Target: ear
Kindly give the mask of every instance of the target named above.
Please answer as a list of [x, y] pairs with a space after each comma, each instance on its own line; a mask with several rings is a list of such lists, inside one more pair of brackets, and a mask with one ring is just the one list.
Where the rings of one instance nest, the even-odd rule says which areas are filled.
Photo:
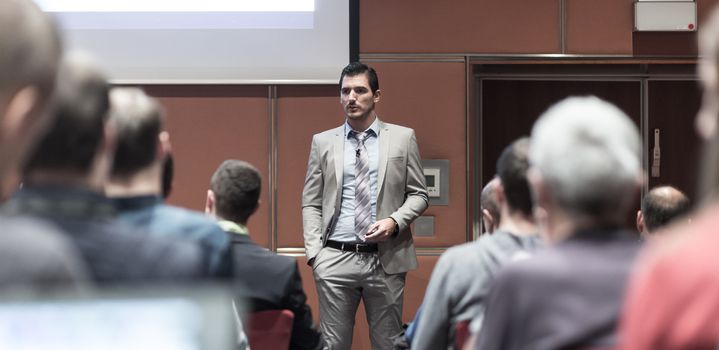
[[381, 95], [381, 90], [379, 89], [375, 91], [373, 99], [374, 101], [374, 103], [378, 103], [380, 101]]
[[645, 222], [642, 211], [640, 210], [638, 210], [636, 216], [636, 226], [637, 230], [639, 233], [643, 233], [645, 230]]
[[114, 123], [107, 121], [104, 128], [104, 146], [110, 154], [114, 154], [115, 149], [117, 140], [117, 131]]
[[502, 183], [501, 180], [497, 182], [495, 188], [494, 194], [496, 202], [498, 203], [500, 207], [504, 204], [506, 199], [505, 198], [504, 188]]
[[35, 87], [28, 86], [23, 88], [10, 97], [4, 117], [2, 119], [2, 129], [5, 135], [17, 135], [17, 133], [27, 131], [30, 124], [34, 121], [32, 117], [39, 98], [37, 90]]
[[719, 82], [719, 75], [717, 71], [717, 67], [713, 59], [704, 58], [699, 61], [698, 70], [700, 77], [705, 88], [715, 91]]
[[257, 203], [253, 209], [251, 214], [249, 215], [251, 216], [255, 214], [257, 212], [261, 205], [261, 200], [258, 199]]
[[213, 191], [208, 189], [207, 192], [206, 202], [205, 207], [205, 212], [206, 214], [211, 216], [215, 216], [215, 195]]
[[170, 153], [171, 151], [170, 134], [166, 131], [161, 131], [158, 136], [158, 143], [156, 149], [156, 160], [160, 160], [164, 159], [165, 155]]
[[483, 222], [485, 226], [485, 231], [489, 233], [491, 233], [495, 231], [496, 225], [495, 220], [491, 214], [487, 209], [482, 209], [482, 212]]
[[550, 195], [542, 176], [540, 172], [535, 168], [529, 168], [527, 172], [527, 179], [530, 186], [530, 191], [533, 198], [534, 206], [541, 208], [546, 211], [546, 207], [547, 208], [551, 206]]

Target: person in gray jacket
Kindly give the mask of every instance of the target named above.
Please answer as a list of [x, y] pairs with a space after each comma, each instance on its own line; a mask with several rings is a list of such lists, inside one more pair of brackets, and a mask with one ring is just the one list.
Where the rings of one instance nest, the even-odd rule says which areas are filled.
[[411, 349], [452, 349], [455, 344], [454, 329], [459, 322], [468, 321], [480, 316], [484, 309], [484, 304], [490, 285], [497, 270], [507, 262], [524, 258], [542, 244], [532, 214], [532, 203], [527, 178], [528, 163], [527, 158], [529, 141], [526, 137], [514, 142], [504, 149], [497, 163], [497, 168], [499, 181], [495, 184], [494, 193], [501, 212], [497, 230], [491, 235], [485, 234], [476, 241], [450, 248], [440, 258], [433, 272], [423, 300], [423, 308]]

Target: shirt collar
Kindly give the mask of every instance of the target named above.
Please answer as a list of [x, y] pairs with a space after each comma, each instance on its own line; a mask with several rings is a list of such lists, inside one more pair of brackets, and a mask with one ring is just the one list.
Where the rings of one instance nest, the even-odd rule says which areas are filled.
[[[370, 131], [371, 130], [372, 131], [374, 135], [379, 135], [379, 119], [377, 116], [374, 121], [367, 130], [364, 130], [364, 132]], [[354, 131], [347, 121], [345, 121], [344, 126], [344, 134], [346, 138], [350, 138], [351, 137], [350, 132]]]
[[241, 224], [232, 221], [226, 220], [220, 220], [219, 219], [218, 224], [224, 231], [231, 233], [243, 235], [249, 235], [249, 231], [247, 227]]

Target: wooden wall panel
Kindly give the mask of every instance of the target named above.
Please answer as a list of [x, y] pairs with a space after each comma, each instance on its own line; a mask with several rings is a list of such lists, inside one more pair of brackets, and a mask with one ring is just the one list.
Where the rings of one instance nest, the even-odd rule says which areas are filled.
[[261, 86], [150, 86], [145, 89], [150, 94], [159, 98], [167, 112], [166, 126], [170, 136], [175, 163], [175, 178], [169, 203], [197, 210], [204, 210], [205, 199], [211, 175], [223, 160], [231, 158], [246, 160], [256, 166], [263, 175], [262, 201], [263, 205], [250, 219], [249, 226], [253, 240], [264, 246], [269, 246], [269, 198], [268, 194], [269, 164], [269, 137], [268, 88]]
[[601, 1], [589, 0], [574, 0], [566, 2], [566, 54], [632, 54], [633, 13], [633, 0], [605, 0]]
[[[413, 319], [417, 309], [422, 302], [424, 295], [424, 291], [429, 281], [430, 276], [439, 256], [418, 256], [419, 264], [418, 269], [409, 272], [406, 277], [405, 292], [403, 311], [403, 322], [408, 323]], [[311, 308], [315, 322], [319, 324], [319, 315], [318, 302], [314, 280], [311, 269], [306, 263], [306, 257], [301, 256], [297, 257], [303, 282], [303, 286], [308, 298], [308, 304]], [[371, 343], [369, 339], [369, 331], [364, 310], [364, 306], [361, 304], [358, 309], [354, 330], [352, 350], [371, 349]]]
[[344, 116], [339, 100], [339, 90], [336, 84], [328, 86], [280, 86], [278, 92], [279, 99], [278, 106], [278, 204], [277, 210], [278, 216], [278, 247], [304, 247], [301, 212], [301, 195], [304, 183], [312, 136], [317, 133], [341, 125], [344, 121]]
[[450, 189], [448, 206], [431, 206], [424, 214], [435, 216], [435, 235], [431, 237], [415, 237], [415, 244], [419, 247], [443, 247], [465, 242], [467, 233], [466, 220], [466, 163], [465, 68], [463, 63], [437, 63], [377, 62], [372, 64], [378, 72], [382, 97], [377, 109], [381, 120], [402, 125], [415, 129], [422, 159], [450, 159]]
[[426, 0], [404, 1], [364, 0], [360, 3], [360, 53], [367, 53], [556, 53], [560, 52], [559, 33], [559, 0], [535, 0], [531, 1], [515, 0], [494, 1], [490, 0], [457, 0], [449, 2]]

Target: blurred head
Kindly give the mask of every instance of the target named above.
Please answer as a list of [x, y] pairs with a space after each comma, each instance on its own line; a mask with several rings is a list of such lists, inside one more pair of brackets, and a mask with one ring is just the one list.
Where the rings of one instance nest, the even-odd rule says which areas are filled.
[[531, 218], [532, 214], [532, 201], [527, 177], [527, 173], [529, 166], [528, 158], [529, 138], [524, 137], [515, 141], [505, 148], [498, 159], [496, 167], [498, 176], [501, 183], [502, 192], [510, 213], [519, 213], [524, 216]]
[[483, 224], [485, 232], [490, 233], [494, 232], [499, 225], [501, 219], [500, 208], [497, 199], [497, 195], [496, 191], [500, 181], [496, 176], [482, 189], [480, 200]]
[[84, 176], [92, 171], [98, 156], [105, 150], [106, 133], [105, 124], [108, 115], [109, 103], [108, 93], [109, 86], [105, 76], [88, 55], [78, 53], [68, 55], [64, 58], [58, 75], [55, 102], [51, 111], [54, 119], [28, 159], [23, 171], [24, 177], [33, 173], [51, 172], [62, 174]]
[[211, 178], [211, 182], [206, 205], [206, 212], [210, 213], [219, 218], [235, 222], [242, 224], [246, 224], [250, 216], [255, 212], [259, 205], [259, 199], [261, 187], [261, 176], [258, 170], [254, 166], [247, 162], [239, 160], [226, 160], [220, 165]]
[[691, 203], [684, 193], [673, 187], [669, 186], [661, 186], [653, 189], [646, 194], [641, 203], [641, 209], [637, 215], [637, 228], [640, 233], [645, 234], [652, 233], [664, 226], [668, 224], [676, 218], [688, 214], [691, 208]]
[[58, 30], [50, 18], [37, 7], [32, 0], [0, 0], [0, 179], [4, 178], [10, 168], [19, 164], [36, 141], [49, 122], [50, 117], [47, 110], [54, 88], [60, 58], [62, 54], [62, 45]]
[[709, 17], [703, 24], [702, 29], [699, 33], [699, 49], [700, 53], [699, 57], [698, 72], [702, 84], [704, 88], [704, 94], [702, 106], [696, 120], [697, 129], [700, 135], [707, 138], [716, 133], [717, 117], [719, 109], [719, 8], [716, 8]]
[[699, 200], [703, 202], [716, 198], [719, 193], [719, 136], [717, 132], [717, 126], [719, 114], [719, 8], [715, 8], [710, 16], [702, 23], [702, 28], [699, 32], [699, 54], [698, 74], [704, 89], [702, 105], [696, 118], [695, 125], [699, 135], [705, 139], [700, 177]]
[[123, 178], [130, 177], [142, 170], [164, 159], [164, 154], [160, 158], [161, 149], [159, 136], [162, 130], [164, 121], [164, 113], [160, 104], [153, 98], [145, 94], [141, 89], [124, 87], [122, 88], [113, 88], [110, 93], [111, 108], [110, 115], [117, 132], [117, 143], [112, 171], [112, 178]]
[[539, 119], [532, 129], [529, 157], [531, 166], [530, 179], [537, 204], [550, 216], [560, 214], [568, 219], [575, 229], [602, 226], [622, 226], [640, 182], [641, 173], [640, 152], [640, 139], [637, 127], [619, 108], [595, 97], [570, 97], [552, 106]]

